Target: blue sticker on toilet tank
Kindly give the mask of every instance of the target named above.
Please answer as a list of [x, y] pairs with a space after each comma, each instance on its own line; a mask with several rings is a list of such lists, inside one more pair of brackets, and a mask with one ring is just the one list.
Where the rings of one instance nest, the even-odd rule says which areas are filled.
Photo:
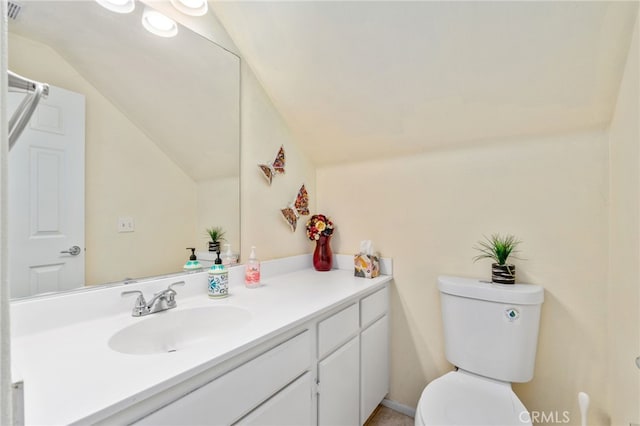
[[507, 308], [505, 311], [505, 315], [508, 321], [512, 322], [518, 319], [519, 317], [519, 311], [515, 308]]

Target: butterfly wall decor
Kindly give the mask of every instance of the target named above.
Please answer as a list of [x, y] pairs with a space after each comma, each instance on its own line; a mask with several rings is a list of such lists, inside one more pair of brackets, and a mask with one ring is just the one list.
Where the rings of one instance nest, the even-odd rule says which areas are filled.
[[303, 183], [295, 199], [287, 208], [281, 209], [282, 216], [290, 227], [293, 233], [295, 232], [297, 225], [298, 218], [302, 215], [309, 215], [309, 199], [307, 191]]
[[274, 175], [279, 174], [285, 174], [285, 153], [284, 148], [285, 147], [281, 146], [274, 161], [269, 164], [258, 164], [258, 166], [262, 172], [263, 175], [270, 185], [272, 181]]

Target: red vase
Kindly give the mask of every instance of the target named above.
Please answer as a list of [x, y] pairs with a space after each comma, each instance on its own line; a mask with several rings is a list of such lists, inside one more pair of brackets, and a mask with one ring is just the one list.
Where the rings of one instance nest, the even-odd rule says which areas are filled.
[[316, 246], [313, 255], [313, 262], [314, 268], [318, 271], [328, 271], [332, 269], [333, 258], [332, 251], [330, 245], [330, 240], [331, 236], [321, 236], [316, 242]]

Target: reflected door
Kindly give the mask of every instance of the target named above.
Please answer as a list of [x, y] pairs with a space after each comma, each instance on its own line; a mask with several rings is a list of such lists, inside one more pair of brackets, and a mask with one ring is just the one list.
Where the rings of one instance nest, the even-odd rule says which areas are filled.
[[[8, 179], [9, 193], [8, 207], [9, 245], [9, 278], [12, 298], [76, 288], [84, 285], [84, 190], [85, 100], [83, 95], [52, 86], [48, 98], [41, 101], [29, 124], [9, 153]], [[10, 116], [25, 95], [18, 93], [8, 93], [8, 111]]]

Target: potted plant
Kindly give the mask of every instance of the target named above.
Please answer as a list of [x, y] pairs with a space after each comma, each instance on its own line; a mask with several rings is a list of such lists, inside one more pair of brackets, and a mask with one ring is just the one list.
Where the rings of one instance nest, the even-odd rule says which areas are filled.
[[517, 247], [521, 242], [515, 236], [511, 235], [502, 236], [499, 234], [492, 234], [490, 238], [486, 237], [473, 247], [481, 253], [474, 258], [474, 262], [486, 258], [494, 260], [492, 267], [492, 282], [502, 284], [515, 284], [516, 269], [514, 264], [507, 263], [509, 257], [516, 258], [518, 257], [514, 254], [518, 252]]
[[211, 241], [209, 241], [209, 252], [215, 252], [220, 253], [220, 241], [224, 241], [225, 231], [220, 227], [212, 227], [207, 229], [206, 230], [206, 234], [210, 237]]

